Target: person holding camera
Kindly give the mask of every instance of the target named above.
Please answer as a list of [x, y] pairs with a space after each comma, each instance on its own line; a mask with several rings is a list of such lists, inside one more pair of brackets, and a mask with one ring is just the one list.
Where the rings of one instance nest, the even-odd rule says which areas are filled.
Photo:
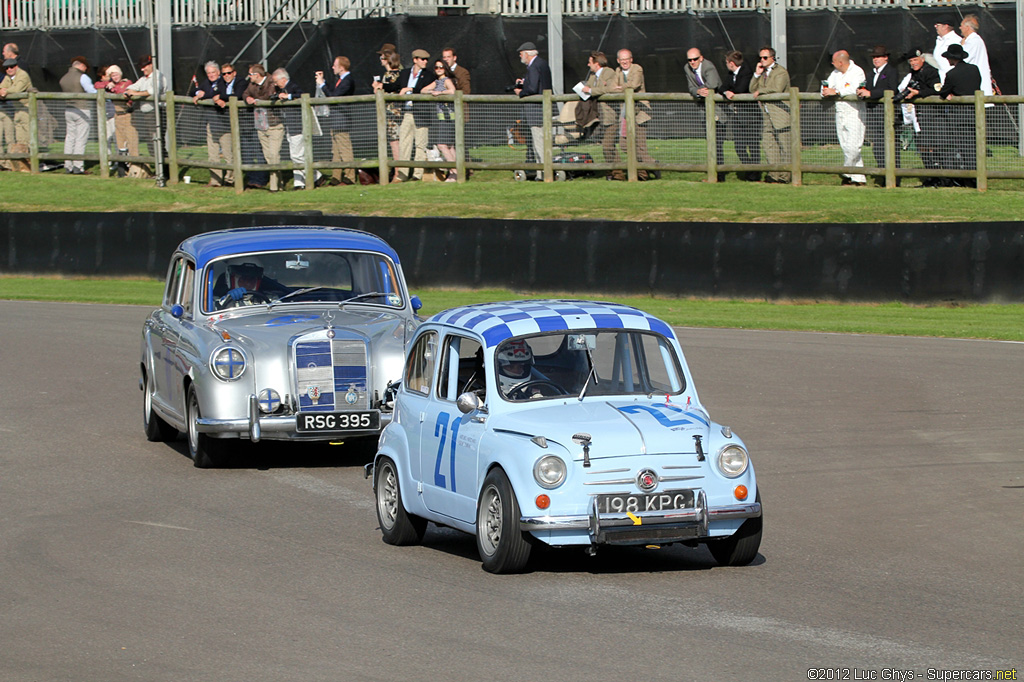
[[[334, 58], [332, 65], [334, 77], [329, 81], [325, 80], [324, 71], [316, 71], [315, 76], [317, 90], [325, 97], [341, 97], [355, 95], [355, 81], [349, 70], [350, 60], [345, 56], [339, 55]], [[330, 105], [328, 121], [332, 140], [332, 161], [350, 162], [354, 159], [353, 149], [349, 132], [349, 119], [344, 105]], [[332, 184], [356, 184], [356, 170], [351, 169], [335, 169], [332, 174]]]
[[[857, 95], [866, 100], [866, 137], [870, 143], [877, 167], [885, 168], [884, 137], [884, 106], [880, 101], [887, 90], [893, 91], [894, 97], [897, 92], [899, 76], [895, 67], [889, 63], [890, 56], [886, 47], [882, 45], [876, 45], [870, 55], [873, 67], [872, 72], [866, 76], [866, 84], [857, 90]], [[876, 177], [876, 184], [884, 184], [884, 180]], [[897, 154], [897, 167], [899, 167], [899, 155]]]

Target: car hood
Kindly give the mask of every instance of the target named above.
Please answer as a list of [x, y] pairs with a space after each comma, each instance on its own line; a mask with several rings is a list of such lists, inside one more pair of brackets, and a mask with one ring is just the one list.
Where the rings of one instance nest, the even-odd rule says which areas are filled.
[[646, 454], [695, 453], [694, 436], [700, 436], [707, 443], [710, 420], [702, 408], [682, 406], [655, 400], [613, 399], [596, 401], [588, 400], [581, 402], [574, 400], [560, 402], [544, 401], [543, 405], [489, 418], [489, 425], [493, 430], [525, 435], [529, 437], [540, 436], [564, 446], [576, 458], [582, 457], [582, 447], [572, 440], [576, 434], [590, 434], [590, 459]]
[[[236, 339], [254, 346], [279, 347], [282, 340], [313, 332], [326, 330], [329, 324], [322, 309], [278, 309], [213, 319], [208, 323], [217, 332], [226, 332]], [[333, 306], [329, 312], [332, 317], [330, 321], [339, 337], [358, 337], [369, 343], [396, 343], [403, 348], [405, 343], [407, 319], [395, 313], [374, 308], [360, 309], [339, 309]]]

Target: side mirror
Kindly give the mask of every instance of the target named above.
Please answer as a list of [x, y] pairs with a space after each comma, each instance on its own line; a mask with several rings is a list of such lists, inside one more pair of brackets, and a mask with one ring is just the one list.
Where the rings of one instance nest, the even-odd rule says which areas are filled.
[[467, 392], [458, 396], [457, 401], [457, 408], [464, 414], [468, 414], [472, 412], [478, 411], [483, 407], [479, 397], [474, 392]]
[[412, 295], [410, 298], [410, 302], [414, 311], [414, 312], [418, 312], [423, 306], [420, 298], [416, 295]]
[[171, 314], [174, 318], [179, 319], [183, 316], [184, 312], [184, 307], [180, 304], [176, 304], [171, 307]]

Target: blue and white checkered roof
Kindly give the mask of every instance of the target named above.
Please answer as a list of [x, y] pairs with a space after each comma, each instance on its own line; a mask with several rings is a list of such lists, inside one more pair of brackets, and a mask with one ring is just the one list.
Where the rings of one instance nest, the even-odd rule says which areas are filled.
[[627, 329], [657, 332], [671, 339], [675, 339], [674, 333], [668, 324], [638, 309], [620, 304], [575, 300], [529, 300], [471, 305], [446, 310], [431, 317], [428, 322], [451, 325], [472, 331], [482, 336], [487, 347], [492, 347], [511, 337], [552, 331], [602, 329]]

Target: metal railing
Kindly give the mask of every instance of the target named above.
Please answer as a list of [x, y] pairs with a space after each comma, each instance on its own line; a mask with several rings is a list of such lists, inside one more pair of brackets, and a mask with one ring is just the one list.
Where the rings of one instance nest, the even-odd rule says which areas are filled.
[[[540, 95], [521, 99], [511, 95], [371, 95], [341, 98], [314, 98], [303, 94], [301, 101], [247, 105], [232, 97], [224, 110], [170, 93], [162, 100], [167, 128], [156, 137], [154, 112], [125, 111], [123, 96], [30, 92], [9, 96], [0, 114], [28, 126], [28, 142], [0, 155], [39, 172], [55, 161], [80, 160], [97, 163], [96, 172], [106, 178], [119, 169], [143, 177], [154, 171], [156, 139], [164, 141], [169, 183], [178, 183], [189, 168], [208, 168], [212, 180], [243, 191], [245, 173], [292, 171], [311, 189], [318, 174], [331, 172], [338, 182], [355, 182], [359, 170], [388, 182], [393, 171], [401, 176], [437, 173], [461, 183], [474, 170], [517, 170], [550, 181], [580, 174], [609, 173], [634, 181], [658, 171], [695, 171], [714, 183], [721, 173], [767, 173], [799, 186], [807, 173], [873, 176], [887, 187], [896, 186], [901, 178], [918, 177], [940, 185], [953, 180], [985, 190], [990, 178], [1024, 178], [1024, 144], [1020, 127], [1023, 96], [928, 98], [915, 101], [912, 108], [894, 102], [891, 93], [865, 110], [868, 131], [858, 153], [863, 166], [852, 165], [836, 134], [836, 101], [793, 89], [784, 94], [700, 99], [681, 93], [643, 93], [641, 102], [632, 91], [600, 97], [598, 105], [607, 125], [576, 122], [577, 96]], [[64, 119], [84, 115], [91, 123], [84, 154], [64, 152]], [[772, 128], [764, 107], [781, 106], [789, 111], [788, 127]], [[402, 149], [403, 140], [422, 133], [422, 148]], [[772, 158], [766, 154], [771, 141], [783, 143]]]
[[[291, 23], [298, 20], [313, 22], [335, 17], [350, 19], [407, 14], [435, 15], [447, 9], [469, 10], [478, 13], [494, 13], [510, 16], [547, 16], [549, 0], [165, 0], [171, 3], [171, 21], [174, 26], [197, 26], [276, 23]], [[148, 25], [151, 0], [5, 0], [0, 9], [0, 30], [41, 30], [87, 28], [135, 27]], [[561, 0], [563, 15], [601, 15], [627, 13], [671, 13], [770, 10], [771, 0]], [[977, 5], [972, 0], [786, 0], [786, 10], [930, 7], [934, 6]], [[1009, 3], [1015, 0], [992, 0]]]

